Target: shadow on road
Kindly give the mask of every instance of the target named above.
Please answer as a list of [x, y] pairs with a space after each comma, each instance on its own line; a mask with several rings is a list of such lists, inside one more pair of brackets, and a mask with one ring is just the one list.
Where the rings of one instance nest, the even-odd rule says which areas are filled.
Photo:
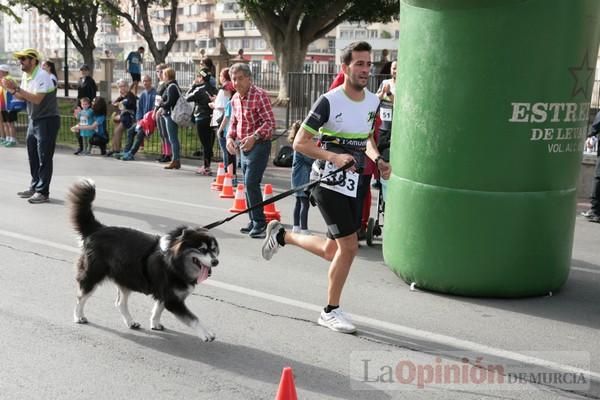
[[[213, 366], [213, 367], [268, 384], [277, 384], [283, 366], [291, 366], [297, 378], [295, 382], [298, 388], [333, 397], [370, 400], [391, 399], [389, 395], [379, 391], [371, 390], [365, 385], [365, 390], [351, 389], [349, 376], [316, 366], [303, 363], [296, 360], [246, 346], [217, 341], [210, 343], [203, 343], [197, 337], [184, 333], [168, 331], [160, 332], [140, 330], [134, 333], [120, 331], [90, 323], [89, 325], [111, 333], [142, 346], [176, 357]], [[353, 386], [360, 386], [360, 382], [353, 382]]]

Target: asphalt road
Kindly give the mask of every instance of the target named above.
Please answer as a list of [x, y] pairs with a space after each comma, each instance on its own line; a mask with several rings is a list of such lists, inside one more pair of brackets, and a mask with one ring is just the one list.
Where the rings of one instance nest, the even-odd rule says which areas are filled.
[[[166, 311], [163, 317], [166, 332], [148, 330], [152, 299], [136, 293], [130, 299], [131, 314], [143, 325], [141, 331], [127, 330], [113, 304], [117, 290], [112, 283], [101, 285], [85, 307], [90, 324], [85, 326], [72, 323], [75, 290], [73, 265], [78, 251], [78, 241], [68, 222], [64, 198], [69, 186], [80, 176], [92, 177], [97, 184], [96, 215], [101, 222], [160, 233], [180, 224], [202, 225], [227, 216], [233, 200], [221, 200], [209, 187], [212, 179], [195, 175], [189, 161], [178, 171], [167, 171], [152, 161], [123, 162], [98, 156], [77, 157], [64, 150], [57, 150], [50, 204], [31, 205], [14, 194], [26, 188], [29, 178], [25, 149], [21, 147], [0, 150], [0, 399], [274, 399], [283, 366], [293, 368], [298, 396], [303, 399], [459, 399], [506, 398], [517, 399], [600, 398], [600, 266], [598, 262], [599, 225], [577, 218], [572, 268], [569, 280], [561, 291], [545, 297], [512, 300], [465, 298], [412, 290], [383, 264], [380, 246], [361, 246], [344, 293], [343, 306], [353, 317], [360, 331], [355, 335], [337, 334], [315, 323], [326, 296], [327, 263], [292, 246], [284, 248], [269, 263], [260, 258], [260, 242], [237, 233], [246, 220], [245, 215], [213, 230], [221, 246], [221, 263], [186, 303], [218, 335], [215, 342], [203, 343]], [[477, 366], [499, 366], [526, 373], [529, 380], [517, 385], [504, 375], [504, 383], [476, 380], [483, 370]], [[290, 169], [269, 168], [264, 179], [279, 191], [287, 188]], [[446, 364], [463, 368], [468, 372], [450, 383], [439, 373]], [[579, 376], [573, 387], [553, 379], [532, 384], [531, 376]], [[309, 227], [318, 235], [326, 229], [316, 209], [310, 210]], [[278, 203], [284, 222], [291, 221], [292, 198]]]

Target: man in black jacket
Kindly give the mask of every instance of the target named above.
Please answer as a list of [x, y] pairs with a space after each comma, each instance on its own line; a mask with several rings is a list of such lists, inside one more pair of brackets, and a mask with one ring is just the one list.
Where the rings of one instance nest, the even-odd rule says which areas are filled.
[[[78, 83], [77, 106], [75, 113], [76, 115], [80, 110], [81, 106], [80, 101], [83, 98], [87, 98], [92, 101], [96, 96], [97, 92], [97, 86], [95, 81], [91, 75], [90, 67], [84, 63], [80, 68], [81, 76]], [[83, 146], [83, 141], [79, 131], [76, 132], [78, 143], [78, 150], [74, 154], [78, 154], [82, 152]]]
[[[591, 196], [591, 208], [587, 211], [581, 214], [584, 216], [591, 222], [600, 223], [600, 146], [598, 146], [597, 160], [595, 169], [594, 180]], [[595, 117], [588, 137], [597, 136], [600, 132], [600, 112], [598, 112]]]

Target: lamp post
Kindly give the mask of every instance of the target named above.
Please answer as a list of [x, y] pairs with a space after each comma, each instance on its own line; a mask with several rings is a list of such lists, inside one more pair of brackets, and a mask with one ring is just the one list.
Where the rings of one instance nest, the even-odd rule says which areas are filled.
[[65, 97], [68, 97], [69, 93], [69, 81], [68, 77], [69, 73], [68, 60], [68, 38], [65, 32], [64, 54], [64, 85], [65, 85], [64, 89], [64, 93]]

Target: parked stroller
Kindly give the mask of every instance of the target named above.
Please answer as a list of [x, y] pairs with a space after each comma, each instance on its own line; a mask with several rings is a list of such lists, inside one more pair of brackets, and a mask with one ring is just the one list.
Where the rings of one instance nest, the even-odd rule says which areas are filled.
[[373, 241], [376, 237], [380, 237], [382, 234], [383, 222], [382, 224], [385, 208], [385, 202], [383, 198], [383, 192], [381, 189], [378, 191], [377, 206], [377, 213], [376, 218], [370, 217], [368, 221], [365, 235], [367, 246], [373, 246]]

